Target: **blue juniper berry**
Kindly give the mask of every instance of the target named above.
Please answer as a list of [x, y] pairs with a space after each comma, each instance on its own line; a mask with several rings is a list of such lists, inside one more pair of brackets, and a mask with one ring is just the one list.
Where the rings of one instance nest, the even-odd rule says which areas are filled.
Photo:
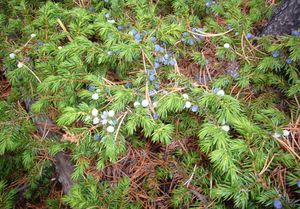
[[132, 86], [132, 82], [127, 82], [125, 85], [126, 88], [131, 88]]
[[102, 139], [101, 135], [97, 133], [97, 134], [94, 135], [94, 140], [96, 140], [97, 141]]
[[205, 39], [205, 37], [201, 35], [196, 35], [195, 37], [197, 41], [200, 41]]
[[188, 40], [188, 44], [192, 46], [193, 44], [194, 46], [194, 41], [195, 40], [192, 39]]
[[149, 77], [150, 82], [151, 81], [154, 81], [155, 79], [155, 75], [152, 75], [152, 73]]
[[154, 113], [153, 115], [153, 119], [156, 120], [160, 117], [159, 116], [158, 113]]
[[155, 73], [156, 73], [154, 69], [150, 70], [148, 70], [148, 74], [151, 75], [155, 75]]
[[158, 59], [159, 62], [163, 63], [164, 61], [164, 57], [163, 56], [159, 56]]
[[187, 32], [183, 32], [182, 35], [184, 37], [186, 37], [190, 34]]
[[230, 24], [227, 24], [227, 29], [229, 30], [233, 28], [232, 24], [228, 23]]
[[89, 9], [90, 12], [94, 12], [95, 10], [96, 9], [92, 6], [90, 6]]
[[134, 37], [137, 33], [138, 32], [134, 29], [130, 31], [129, 34], [133, 35]]
[[116, 28], [120, 31], [121, 31], [125, 28], [121, 25], [120, 25]]
[[214, 88], [213, 91], [213, 93], [217, 94], [216, 93], [221, 89], [217, 87], [218, 88]]
[[165, 50], [164, 47], [160, 47], [159, 51], [162, 52], [166, 51]]
[[88, 91], [92, 91], [91, 92], [95, 90], [95, 86], [93, 85], [88, 85]]
[[246, 38], [250, 40], [253, 36], [251, 33], [247, 33], [246, 36]]
[[207, 6], [205, 7], [211, 7], [213, 3], [213, 2], [209, 0], [210, 1], [206, 1], [205, 5]]
[[298, 180], [297, 183], [297, 187], [300, 188], [300, 180]]
[[160, 88], [160, 83], [155, 83], [154, 89], [155, 88], [157, 90], [161, 89]]
[[112, 51], [108, 51], [107, 53], [110, 57], [113, 53]]
[[293, 63], [292, 62], [292, 60], [293, 59], [290, 58], [286, 59], [286, 63], [289, 64]]
[[274, 51], [272, 54], [273, 57], [276, 58], [280, 56], [280, 55], [279, 51]]
[[135, 37], [135, 41], [140, 42], [141, 41], [141, 37], [140, 34], [137, 34], [133, 37]]
[[41, 41], [38, 41], [37, 45], [41, 47], [42, 46], [45, 44]]
[[197, 105], [193, 105], [191, 108], [192, 113], [193, 112], [197, 112], [199, 108]]
[[154, 46], [154, 50], [155, 52], [159, 52], [161, 47], [160, 45], [156, 44]]
[[151, 97], [155, 96], [156, 92], [155, 90], [151, 89], [149, 92], [149, 94]]
[[172, 66], [174, 66], [176, 63], [174, 59], [173, 59], [168, 63]]
[[273, 204], [276, 209], [281, 209], [283, 206], [280, 200], [278, 199], [276, 199]]
[[151, 42], [154, 42], [152, 43], [156, 42], [156, 37], [155, 36], [151, 36], [150, 38]]
[[154, 62], [154, 68], [156, 69], [160, 67], [160, 64], [158, 62]]
[[294, 28], [291, 32], [291, 35], [294, 36], [300, 36], [300, 32], [298, 30], [294, 30]]

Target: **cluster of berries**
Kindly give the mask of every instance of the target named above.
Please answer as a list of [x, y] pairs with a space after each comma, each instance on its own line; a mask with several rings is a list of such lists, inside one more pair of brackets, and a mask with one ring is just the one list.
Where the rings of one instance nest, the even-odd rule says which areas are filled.
[[183, 97], [186, 101], [184, 107], [186, 109], [191, 109], [191, 111], [196, 113], [196, 111], [197, 113], [199, 109], [198, 105], [194, 105], [189, 101], [189, 97], [188, 94], [184, 94], [182, 95]]
[[[104, 111], [102, 113], [99, 119], [99, 111], [95, 108], [93, 108], [91, 112], [92, 117], [93, 115], [93, 119], [92, 121], [93, 125], [96, 125], [100, 123], [104, 126], [106, 126], [106, 132], [109, 133], [113, 133], [115, 130], [115, 125], [117, 124], [117, 120], [114, 118], [115, 114], [114, 110]], [[102, 138], [100, 134], [95, 134], [94, 138], [95, 140], [99, 140]]]
[[[10, 59], [16, 59], [16, 54], [14, 53], [10, 53], [9, 55]], [[24, 63], [20, 62], [18, 62], [17, 65], [18, 68], [20, 68], [24, 67]], [[36, 34], [31, 34], [30, 37], [30, 39], [32, 39], [36, 37]]]
[[[273, 51], [272, 53], [272, 57], [276, 58], [280, 57], [281, 53], [278, 51]], [[291, 64], [292, 63], [292, 59], [290, 58], [288, 58], [284, 61], [288, 64]]]

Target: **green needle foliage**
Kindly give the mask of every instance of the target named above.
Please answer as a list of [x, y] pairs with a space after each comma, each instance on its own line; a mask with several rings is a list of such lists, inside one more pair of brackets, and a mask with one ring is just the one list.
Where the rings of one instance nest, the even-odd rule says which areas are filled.
[[[300, 81], [299, 76], [300, 50], [300, 37], [295, 35], [259, 37], [255, 35], [258, 26], [272, 14], [272, 7], [262, 0], [222, 0], [214, 2], [209, 0], [165, 0], [155, 1], [137, 0], [45, 1], [5, 0], [0, 2], [0, 64], [2, 77], [7, 79], [11, 87], [10, 95], [0, 102], [0, 169], [1, 173], [0, 190], [0, 208], [16, 208], [19, 203], [18, 197], [22, 196], [32, 204], [42, 203], [49, 208], [69, 207], [76, 208], [161, 208], [163, 201], [165, 208], [274, 208], [274, 200], [280, 200], [283, 208], [299, 208], [300, 179], [299, 118]], [[54, 195], [59, 186], [54, 184], [55, 176], [54, 155], [61, 151], [68, 153], [71, 157], [74, 168], [72, 175], [73, 184], [68, 194]], [[39, 134], [35, 128], [40, 125], [34, 118], [45, 114], [55, 122], [56, 129], [65, 135], [60, 139], [48, 138]], [[146, 156], [144, 160], [127, 160], [131, 152], [136, 157], [141, 148]], [[29, 98], [34, 102], [27, 113], [24, 107]], [[147, 161], [152, 167], [145, 163], [138, 168], [130, 168], [137, 163]], [[124, 162], [126, 169], [120, 171], [119, 167]]]

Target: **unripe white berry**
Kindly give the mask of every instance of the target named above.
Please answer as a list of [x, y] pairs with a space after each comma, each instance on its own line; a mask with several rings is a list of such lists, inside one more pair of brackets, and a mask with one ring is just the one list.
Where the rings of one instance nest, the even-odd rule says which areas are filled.
[[228, 49], [229, 47], [230, 49], [230, 44], [229, 43], [225, 43], [224, 46], [224, 48]]
[[25, 65], [23, 63], [19, 62], [17, 65], [18, 68], [21, 68]]
[[276, 132], [272, 135], [274, 138], [277, 138], [282, 137], [280, 136], [282, 135], [277, 132]]
[[189, 99], [188, 93], [187, 95], [186, 93], [182, 95], [184, 99], [187, 99], [185, 100]]
[[112, 133], [113, 133], [115, 129], [114, 128], [113, 126], [108, 126], [106, 130], [107, 132]]
[[186, 100], [185, 107], [186, 108], [190, 108], [192, 106], [191, 102], [187, 101]]
[[10, 53], [9, 56], [11, 59], [15, 59], [15, 54], [14, 53]]
[[93, 117], [94, 115], [94, 117], [98, 116], [98, 110], [95, 108], [94, 107], [91, 113]]
[[147, 107], [149, 104], [148, 99], [147, 101], [146, 99], [142, 101], [142, 105], [143, 107]]
[[100, 121], [101, 120], [97, 117], [96, 116], [93, 120], [93, 124], [95, 125], [99, 123]]
[[140, 102], [136, 101], [135, 101], [133, 105], [135, 108], [136, 108], [141, 105]]
[[284, 130], [283, 132], [283, 136], [288, 137], [290, 133], [288, 130]]
[[114, 110], [110, 110], [108, 113], [109, 118], [110, 117], [114, 117], [115, 114]]
[[225, 94], [224, 90], [220, 90], [218, 91], [217, 91], [216, 95], [220, 96], [224, 96]]
[[227, 133], [230, 129], [231, 128], [227, 125], [223, 125], [222, 127], [221, 125], [222, 130], [226, 131]]
[[93, 101], [94, 100], [98, 100], [99, 99], [99, 95], [96, 93], [95, 92], [92, 96]]

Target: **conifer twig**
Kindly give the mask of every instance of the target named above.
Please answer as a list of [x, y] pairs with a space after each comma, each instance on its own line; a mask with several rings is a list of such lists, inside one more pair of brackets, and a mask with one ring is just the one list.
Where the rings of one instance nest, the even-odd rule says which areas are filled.
[[261, 176], [268, 168], [272, 162], [275, 156], [275, 153], [270, 160], [268, 164], [267, 161], [268, 163], [268, 158], [269, 158], [268, 156], [265, 162], [264, 166], [262, 170], [258, 175]]
[[127, 110], [122, 117], [117, 129], [116, 132], [114, 140], [117, 141], [118, 134], [120, 130], [120, 128], [122, 124], [124, 119], [128, 113]]
[[196, 163], [193, 169], [193, 171], [190, 177], [184, 184], [185, 185], [188, 187], [195, 173], [195, 171], [197, 167]]
[[33, 75], [34, 75], [34, 77], [39, 81], [37, 82], [41, 83], [41, 81], [38, 77], [29, 67], [22, 63], [25, 68]]
[[69, 34], [69, 33], [64, 25], [60, 19], [58, 17], [57, 21], [62, 29], [63, 29], [63, 31], [67, 33], [67, 37], [71, 43], [73, 40]]
[[[151, 111], [154, 113], [155, 113], [155, 112], [151, 99], [149, 94], [148, 79], [146, 79], [146, 84], [145, 97], [149, 102], [149, 106]], [[145, 58], [145, 54], [143, 50], [144, 49], [141, 49], [142, 53], [143, 60], [144, 70], [146, 74], [147, 72]]]
[[200, 31], [194, 32], [190, 30], [187, 31], [195, 35], [200, 36], [209, 37], [213, 37], [222, 36], [232, 31], [234, 29], [229, 29], [231, 30], [225, 31], [226, 32], [216, 34], [208, 33]]

